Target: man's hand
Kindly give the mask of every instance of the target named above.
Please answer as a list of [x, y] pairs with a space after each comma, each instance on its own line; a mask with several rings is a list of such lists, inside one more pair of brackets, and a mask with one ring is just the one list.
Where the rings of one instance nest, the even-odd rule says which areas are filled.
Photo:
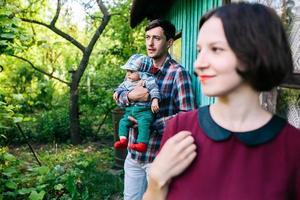
[[133, 123], [132, 127], [135, 128], [137, 127], [137, 123], [138, 123], [136, 119], [133, 117], [132, 116], [128, 116], [128, 120], [132, 122]]
[[153, 113], [157, 113], [159, 110], [159, 106], [157, 97], [156, 99], [155, 97], [152, 101], [151, 105], [151, 109]]
[[148, 99], [149, 93], [148, 95], [148, 90], [145, 88], [141, 86], [136, 86], [133, 90], [128, 93], [128, 99], [131, 101], [147, 101]]

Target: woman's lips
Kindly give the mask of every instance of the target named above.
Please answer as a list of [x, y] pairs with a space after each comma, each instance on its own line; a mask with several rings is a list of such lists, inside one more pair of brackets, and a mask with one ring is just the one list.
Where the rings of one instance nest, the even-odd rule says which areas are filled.
[[200, 79], [201, 83], [203, 83], [204, 84], [207, 80], [212, 78], [216, 76], [210, 75], [200, 75]]

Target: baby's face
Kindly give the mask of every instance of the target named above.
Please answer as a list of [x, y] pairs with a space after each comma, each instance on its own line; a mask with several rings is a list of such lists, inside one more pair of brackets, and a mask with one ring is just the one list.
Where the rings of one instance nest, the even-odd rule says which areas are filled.
[[126, 76], [128, 80], [132, 81], [136, 81], [140, 80], [139, 72], [137, 71], [127, 70]]

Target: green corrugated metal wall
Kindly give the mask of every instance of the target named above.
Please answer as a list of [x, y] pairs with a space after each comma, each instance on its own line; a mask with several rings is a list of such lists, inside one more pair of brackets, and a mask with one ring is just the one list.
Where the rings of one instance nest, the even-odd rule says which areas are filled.
[[165, 18], [169, 19], [176, 27], [176, 31], [181, 31], [182, 35], [182, 50], [181, 54], [182, 64], [191, 74], [192, 78], [192, 82], [196, 97], [197, 104], [201, 106], [213, 103], [214, 99], [207, 97], [202, 94], [200, 84], [197, 78], [193, 72], [193, 64], [196, 58], [197, 51], [196, 48], [196, 44], [198, 32], [198, 26], [200, 17], [206, 12], [212, 8], [222, 5], [222, 0], [176, 0], [172, 6], [170, 10], [166, 15]]

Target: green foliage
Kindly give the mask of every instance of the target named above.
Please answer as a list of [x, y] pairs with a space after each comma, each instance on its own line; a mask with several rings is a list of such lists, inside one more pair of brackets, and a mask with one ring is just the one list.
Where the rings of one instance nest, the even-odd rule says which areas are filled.
[[17, 9], [16, 4], [15, 6], [13, 2], [12, 4], [5, 3], [5, 1], [0, 3], [0, 55], [3, 54], [11, 55], [18, 51], [26, 49], [29, 46], [31, 38], [29, 36], [20, 25], [20, 21], [19, 19], [15, 17], [15, 13], [13, 11]]
[[88, 144], [81, 147], [65, 146], [58, 148], [56, 144], [54, 147], [46, 146], [41, 147], [39, 152], [41, 160], [44, 165], [40, 167], [33, 163], [31, 163], [30, 156], [23, 147], [17, 149], [14, 153], [17, 157], [8, 152], [8, 148], [0, 148], [0, 199], [28, 199], [32, 200], [47, 199], [92, 199], [109, 199], [113, 196], [121, 194], [122, 186], [122, 177], [108, 173], [107, 170], [112, 166], [113, 156], [112, 150], [108, 148], [97, 149], [94, 144]]
[[278, 114], [283, 117], [286, 117], [289, 105], [295, 105], [299, 106], [300, 91], [296, 89], [282, 88], [278, 91], [277, 103], [276, 108], [277, 114]]
[[41, 114], [34, 123], [35, 127], [34, 131], [31, 135], [32, 140], [45, 143], [53, 141], [61, 142], [66, 141], [69, 137], [69, 121], [68, 110], [65, 108], [59, 108], [55, 110], [51, 110], [41, 113]]
[[[112, 98], [113, 90], [123, 81], [125, 73], [120, 68], [133, 53], [145, 53], [144, 36], [144, 24], [134, 29], [130, 28], [128, 20], [131, 0], [115, 0], [107, 4], [112, 15], [111, 19], [95, 46], [92, 54], [89, 60], [89, 64], [80, 82], [79, 90], [80, 120], [81, 138], [86, 139], [102, 139], [106, 137], [112, 139], [113, 134], [111, 116], [110, 112], [116, 105]], [[0, 74], [0, 82], [4, 83], [0, 89], [0, 100], [8, 106], [14, 107], [14, 111], [23, 116], [29, 117], [33, 120], [22, 124], [23, 131], [34, 141], [41, 142], [69, 142], [69, 90], [68, 86], [37, 71], [28, 63], [8, 55], [12, 54], [1, 54], [0, 65], [5, 68]], [[12, 26], [16, 26], [13, 39], [6, 48], [13, 47], [15, 55], [21, 56], [29, 61], [36, 67], [54, 75], [63, 80], [70, 81], [70, 75], [69, 70], [77, 68], [82, 54], [78, 49], [64, 39], [42, 26], [21, 21], [21, 18], [25, 18], [49, 23], [55, 13], [56, 2], [46, 0], [38, 1], [23, 1], [9, 0], [0, 9], [6, 16], [5, 20], [0, 17], [0, 24], [5, 24], [7, 32]], [[102, 16], [96, 4], [96, 9], [89, 9], [92, 3], [79, 1], [89, 13], [84, 22], [80, 26], [70, 19], [72, 11], [67, 5], [72, 1], [63, 1], [62, 11], [57, 22], [56, 26], [69, 34], [85, 45], [90, 39], [91, 35], [99, 24]], [[18, 132], [13, 124], [9, 124], [0, 118], [0, 122], [7, 129], [0, 129], [0, 135], [6, 136], [5, 144], [22, 143]], [[0, 144], [3, 144], [1, 139]]]

